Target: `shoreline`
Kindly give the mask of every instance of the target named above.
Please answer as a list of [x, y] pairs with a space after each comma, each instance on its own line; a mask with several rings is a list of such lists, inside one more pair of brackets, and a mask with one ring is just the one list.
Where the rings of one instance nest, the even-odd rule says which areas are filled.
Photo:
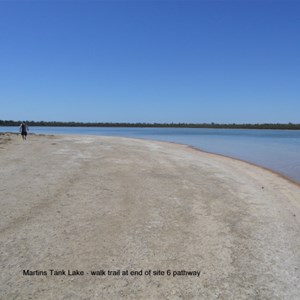
[[[202, 153], [206, 153], [212, 155], [223, 157], [228, 159], [237, 161], [245, 163], [258, 168], [262, 169], [271, 173], [283, 179], [284, 179], [300, 188], [300, 182], [297, 181], [281, 173], [271, 169], [272, 168], [265, 167], [261, 165], [242, 159], [222, 154], [213, 152], [207, 151], [201, 148], [198, 148], [194, 146], [182, 143], [167, 141], [155, 140], [151, 140], [144, 138], [134, 138], [128, 137], [129, 139], [135, 139], [147, 141], [155, 141], [164, 143], [177, 145], [184, 146], [198, 152]], [[121, 137], [123, 136], [119, 136], [117, 137]], [[123, 137], [123, 138], [127, 138], [127, 137]]]
[[[155, 139], [151, 139], [135, 137], [117, 136], [109, 136], [111, 137], [115, 137], [133, 139], [148, 141], [155, 141], [169, 144], [167, 143], [178, 145], [185, 146], [194, 150], [209, 154], [215, 155], [246, 163], [259, 168], [263, 169], [272, 173], [294, 184], [299, 187], [300, 187], [300, 182], [290, 177], [270, 168], [260, 165], [250, 161], [226, 155], [219, 153], [207, 151], [201, 148], [187, 144], [176, 142], [168, 141], [164, 141]], [[52, 136], [70, 136], [89, 136], [110, 137], [108, 136], [103, 135], [81, 134], [58, 134], [60, 133], [54, 134], [33, 133], [29, 133], [29, 137], [31, 135]], [[9, 132], [0, 132], [0, 136], [4, 134], [8, 134], [19, 135], [19, 133]]]
[[271, 169], [255, 163], [253, 163], [249, 161], [237, 158], [230, 156], [225, 155], [217, 153], [206, 151], [193, 146], [187, 145], [186, 145], [194, 150], [210, 154], [220, 156], [234, 160], [236, 160], [250, 165], [255, 167], [260, 168], [269, 172], [280, 177], [280, 178], [284, 179], [300, 188], [300, 182], [297, 181], [281, 173]]

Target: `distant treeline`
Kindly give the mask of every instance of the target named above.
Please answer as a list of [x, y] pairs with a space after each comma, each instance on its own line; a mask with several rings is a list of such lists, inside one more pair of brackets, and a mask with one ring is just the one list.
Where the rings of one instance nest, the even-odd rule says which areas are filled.
[[[144, 127], [155, 128], [159, 127], [166, 128], [207, 128], [242, 129], [277, 129], [296, 130], [300, 130], [300, 124], [296, 124], [290, 123], [286, 124], [274, 123], [248, 124], [237, 124], [233, 123], [229, 124], [209, 123], [130, 123], [96, 122], [91, 122], [87, 123], [81, 122], [61, 122], [53, 121], [49, 122], [45, 121], [25, 121], [30, 126], [40, 126], [63, 127]], [[22, 121], [4, 120], [0, 120], [0, 126], [19, 126]]]

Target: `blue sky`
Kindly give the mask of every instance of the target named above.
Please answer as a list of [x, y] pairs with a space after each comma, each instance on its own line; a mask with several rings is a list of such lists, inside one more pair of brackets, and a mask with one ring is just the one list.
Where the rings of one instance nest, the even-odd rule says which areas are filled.
[[27, 120], [103, 122], [196, 122], [240, 123], [289, 122], [300, 123], [300, 2], [287, 0], [203, 1], [146, 1], [0, 1], [0, 119]]

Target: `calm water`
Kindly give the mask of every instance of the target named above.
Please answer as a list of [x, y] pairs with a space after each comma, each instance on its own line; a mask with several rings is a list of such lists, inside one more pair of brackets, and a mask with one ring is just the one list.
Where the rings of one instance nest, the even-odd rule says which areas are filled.
[[[30, 133], [61, 134], [72, 134], [118, 136], [152, 139], [156, 140], [169, 141], [193, 146], [203, 150], [236, 158], [248, 161], [271, 169], [289, 177], [300, 183], [300, 131], [274, 130], [250, 130], [228, 129], [203, 129], [181, 128], [103, 128], [65, 127], [30, 127]], [[18, 132], [18, 127], [0, 127], [0, 132]]]

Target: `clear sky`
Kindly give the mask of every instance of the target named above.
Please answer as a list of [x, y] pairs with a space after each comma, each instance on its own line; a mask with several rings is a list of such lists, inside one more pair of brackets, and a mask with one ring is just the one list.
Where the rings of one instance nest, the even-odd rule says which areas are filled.
[[0, 120], [26, 120], [102, 122], [189, 122], [242, 123], [287, 122], [300, 123], [300, 1], [282, 0], [237, 0], [161, 1], [157, 0], [121, 1], [25, 1], [0, 1]]

